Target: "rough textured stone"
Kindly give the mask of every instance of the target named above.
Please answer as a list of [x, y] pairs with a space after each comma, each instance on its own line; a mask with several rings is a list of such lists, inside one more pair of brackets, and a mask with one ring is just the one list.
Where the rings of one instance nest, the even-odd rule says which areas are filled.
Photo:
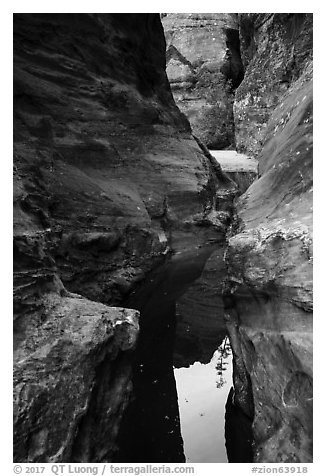
[[164, 16], [162, 20], [165, 32], [167, 45], [167, 73], [175, 100], [181, 111], [186, 114], [196, 135], [210, 148], [221, 149], [234, 144], [233, 105], [233, 92], [242, 80], [243, 70], [240, 54], [237, 14], [209, 13], [169, 13]]
[[278, 103], [280, 98], [300, 76], [312, 59], [312, 14], [297, 13], [281, 14], [274, 13], [266, 14], [261, 13], [253, 14], [244, 14], [239, 14], [239, 24], [241, 51], [241, 56], [245, 69], [245, 77], [236, 92], [234, 104], [234, 115], [236, 142], [237, 149], [250, 155], [258, 155], [264, 143], [267, 124], [270, 117]]
[[195, 215], [205, 217], [214, 206], [215, 195], [218, 188], [225, 189], [229, 184], [217, 177], [209, 162], [189, 133], [189, 125], [174, 104], [165, 73], [165, 44], [159, 15], [121, 14], [96, 15], [58, 14], [15, 15], [15, 65], [14, 82], [15, 104], [15, 232], [48, 229], [57, 237], [53, 255], [63, 282], [69, 290], [106, 303], [118, 303], [168, 249], [168, 245], [176, 238], [176, 230], [189, 229]]
[[87, 300], [78, 295], [62, 296], [57, 293], [51, 292], [43, 296], [40, 309], [23, 316], [15, 322], [14, 406], [15, 410], [14, 427], [14, 460], [18, 462], [38, 462], [109, 461], [116, 449], [114, 445], [121, 417], [128, 400], [131, 389], [130, 382], [130, 366], [127, 351], [134, 347], [138, 330], [137, 311], [118, 308], [109, 308], [105, 305]]
[[[269, 111], [264, 133], [264, 146], [258, 156], [260, 176], [236, 202], [236, 214], [227, 252], [228, 276], [229, 281], [225, 299], [226, 313], [234, 356], [234, 366], [235, 402], [249, 418], [253, 419], [254, 460], [262, 462], [310, 462], [312, 458], [312, 74], [311, 65], [307, 61], [298, 78], [294, 77], [281, 96], [279, 86], [274, 90], [275, 98], [279, 97], [278, 103]], [[250, 105], [256, 92], [250, 87], [263, 51], [270, 67], [274, 65], [273, 57], [267, 55], [266, 50], [259, 46], [256, 53], [248, 64], [245, 78], [238, 97], [245, 91]], [[259, 45], [271, 45], [281, 25], [293, 25], [290, 15], [265, 16], [265, 42]], [[310, 20], [308, 16], [303, 16], [299, 29], [289, 30], [290, 39], [298, 40], [298, 31], [306, 32], [305, 27]], [[304, 34], [301, 39], [304, 50], [300, 50], [294, 40], [296, 57], [308, 58], [311, 52], [307, 51]], [[290, 68], [289, 56], [282, 56], [276, 74]], [[239, 120], [240, 136], [244, 138], [248, 131], [242, 120]], [[248, 118], [254, 108], [247, 107], [242, 103]], [[249, 137], [245, 147], [252, 149], [253, 143]], [[275, 43], [274, 50], [281, 49], [282, 43]], [[274, 84], [272, 78], [270, 83], [266, 82], [266, 90]], [[258, 20], [254, 14], [253, 21]]]
[[[119, 422], [130, 393], [130, 370], [128, 354], [135, 340], [134, 312], [111, 309], [104, 305], [118, 305], [151, 268], [155, 267], [170, 251], [193, 241], [206, 242], [209, 236], [225, 233], [235, 191], [234, 185], [192, 137], [188, 122], [175, 105], [165, 72], [165, 41], [159, 14], [14, 14], [14, 227], [15, 385], [17, 396], [15, 435], [15, 461], [111, 461], [113, 456]], [[216, 210], [220, 207], [226, 211], [224, 223], [215, 219]]]
[[[119, 423], [131, 391], [129, 353], [134, 345], [137, 328], [134, 312], [106, 306], [119, 304], [156, 264], [172, 251], [204, 244], [213, 238], [222, 243], [228, 225], [235, 187], [201, 143], [193, 138], [187, 121], [174, 104], [165, 72], [165, 42], [158, 14], [14, 14], [14, 278], [15, 396], [16, 400], [15, 451], [16, 461], [110, 461], [114, 458]], [[238, 148], [259, 157], [259, 178], [238, 201], [227, 253], [228, 281], [225, 302], [234, 356], [235, 405], [253, 422], [254, 459], [263, 462], [311, 461], [312, 336], [311, 163], [311, 14], [240, 14], [242, 54], [246, 68], [246, 77], [238, 90], [235, 107]], [[210, 73], [233, 79], [232, 64], [223, 45], [215, 59], [200, 57], [183, 61], [179, 47], [170, 48], [169, 65], [177, 85], [191, 89], [194, 72], [197, 88], [213, 84]], [[197, 20], [205, 21], [195, 43], [206, 47], [212, 18], [199, 13]], [[221, 19], [221, 38], [225, 41], [230, 26]], [[210, 146], [223, 147], [213, 136]]]

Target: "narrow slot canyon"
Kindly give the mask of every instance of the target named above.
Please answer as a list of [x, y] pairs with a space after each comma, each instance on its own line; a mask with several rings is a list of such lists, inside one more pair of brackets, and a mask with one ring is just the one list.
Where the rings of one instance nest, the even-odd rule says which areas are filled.
[[[228, 439], [228, 449], [225, 442], [227, 430], [232, 436], [232, 404], [228, 404], [228, 411], [226, 416], [226, 405], [232, 386], [232, 354], [227, 335], [227, 329], [224, 317], [223, 288], [227, 275], [224, 257], [226, 246], [225, 235], [218, 238], [214, 230], [210, 230], [201, 237], [192, 236], [191, 243], [180, 241], [178, 251], [174, 251], [164, 264], [156, 268], [122, 305], [128, 308], [137, 309], [140, 313], [140, 330], [133, 369], [134, 398], [122, 421], [118, 445], [120, 449], [115, 462], [228, 462], [228, 457], [247, 462], [252, 460], [251, 434], [243, 436], [240, 430], [236, 446], [232, 437]], [[222, 169], [237, 182], [237, 194], [257, 176], [257, 162], [233, 151], [212, 151], [212, 157], [223, 155]], [[228, 204], [231, 219], [233, 203], [232, 199]]]
[[14, 14], [14, 462], [131, 463], [310, 463], [312, 459], [312, 14], [204, 14], [200, 13], [134, 14], [24, 14]]

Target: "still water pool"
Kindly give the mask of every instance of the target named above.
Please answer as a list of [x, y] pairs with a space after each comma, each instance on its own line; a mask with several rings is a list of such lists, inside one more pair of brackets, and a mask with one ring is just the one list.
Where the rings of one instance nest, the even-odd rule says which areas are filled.
[[[214, 286], [210, 286], [206, 274], [204, 281], [200, 281], [206, 262], [216, 249], [216, 245], [208, 245], [177, 253], [163, 265], [155, 270], [124, 306], [140, 310], [140, 331], [133, 366], [133, 395], [123, 416], [118, 441], [119, 451], [115, 462], [156, 462], [160, 463], [195, 462], [227, 462], [224, 439], [225, 417], [225, 406], [231, 383], [231, 364], [230, 349], [225, 339], [226, 331], [223, 319], [217, 328], [214, 322], [223, 311], [218, 296], [213, 296], [211, 290], [215, 288], [217, 279], [214, 273], [208, 272]], [[187, 300], [180, 307], [180, 299], [188, 291], [196, 297], [195, 301]], [[199, 289], [190, 288], [192, 283], [197, 283]]]

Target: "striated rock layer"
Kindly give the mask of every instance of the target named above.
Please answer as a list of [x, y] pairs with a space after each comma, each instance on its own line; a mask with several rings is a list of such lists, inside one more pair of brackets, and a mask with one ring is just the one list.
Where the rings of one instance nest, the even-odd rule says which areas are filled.
[[223, 237], [229, 219], [234, 186], [191, 136], [189, 124], [174, 103], [165, 72], [165, 41], [159, 14], [14, 14], [14, 230], [15, 390], [16, 394], [15, 435], [15, 461], [111, 461], [115, 448], [115, 436], [130, 390], [128, 352], [134, 348], [137, 326], [135, 312], [112, 308], [107, 305], [119, 305], [146, 273], [164, 259], [170, 250]]
[[[264, 145], [258, 155], [260, 176], [236, 202], [236, 214], [227, 250], [228, 286], [225, 295], [226, 316], [234, 355], [234, 379], [235, 391], [234, 402], [253, 422], [254, 460], [261, 462], [312, 462], [312, 206], [312, 74], [307, 25], [311, 24], [311, 15], [260, 15], [261, 27], [257, 26], [257, 15], [247, 15], [242, 29], [251, 21], [255, 28], [246, 32], [257, 42], [261, 35], [265, 36], [254, 53], [250, 48], [245, 78], [237, 94], [239, 99], [245, 93], [246, 101], [235, 105], [235, 111], [241, 107], [247, 119], [245, 123], [238, 116], [239, 144], [247, 150], [259, 150], [246, 125], [250, 123], [251, 130], [258, 126], [255, 118], [264, 117]], [[275, 74], [288, 70], [292, 74], [280, 97], [281, 86], [272, 75], [270, 81], [261, 80], [265, 86], [260, 91], [261, 102], [257, 102], [256, 89], [252, 88], [253, 81], [259, 86], [257, 66], [264, 61], [270, 62], [264, 68], [260, 67], [261, 74], [269, 66]], [[289, 57], [285, 52], [282, 34], [286, 26], [296, 59], [300, 58], [301, 75], [291, 65]], [[277, 58], [267, 54], [266, 45], [273, 45], [273, 51], [278, 52], [278, 69], [273, 69]], [[265, 98], [274, 96], [274, 105], [265, 116]]]
[[167, 246], [214, 210], [216, 193], [220, 190], [220, 203], [228, 192], [229, 184], [222, 174], [218, 175], [191, 136], [188, 122], [175, 106], [165, 73], [165, 43], [158, 15], [122, 14], [104, 15], [24, 14], [15, 16], [15, 171], [16, 175], [15, 218], [16, 234], [30, 230], [49, 230], [54, 248], [52, 253], [64, 284], [71, 291], [80, 293], [91, 299], [108, 303], [117, 302], [130, 290], [130, 284], [143, 279], [145, 269], [153, 266], [153, 260], [168, 251]]
[[234, 90], [240, 83], [243, 77], [243, 67], [240, 55], [240, 47], [237, 14], [217, 13], [170, 13], [163, 15], [162, 23], [164, 27], [167, 45], [167, 73], [171, 86], [174, 98], [181, 111], [186, 114], [197, 137], [211, 149], [222, 149], [234, 144], [233, 104]]

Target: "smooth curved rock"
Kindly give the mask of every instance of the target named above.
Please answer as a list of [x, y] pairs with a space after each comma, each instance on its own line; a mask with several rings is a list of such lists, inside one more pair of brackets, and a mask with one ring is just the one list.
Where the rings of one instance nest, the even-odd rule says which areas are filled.
[[[165, 71], [165, 41], [159, 14], [14, 14], [14, 293], [16, 358], [15, 363], [17, 399], [15, 433], [15, 461], [111, 461], [116, 450], [116, 433], [131, 391], [129, 350], [133, 348], [136, 332], [135, 313], [107, 307], [120, 304], [151, 269], [164, 260], [168, 253], [188, 244], [205, 243], [212, 236], [223, 234], [230, 218], [234, 185], [206, 156], [191, 135], [189, 123], [175, 105]], [[222, 204], [226, 210], [224, 224], [211, 218]]]
[[15, 232], [50, 229], [55, 235], [52, 253], [65, 286], [71, 291], [101, 302], [118, 304], [131, 289], [168, 251], [172, 241], [178, 241], [178, 233], [186, 234], [199, 216], [204, 217], [214, 208], [217, 189], [230, 189], [229, 184], [217, 177], [211, 165], [189, 133], [189, 124], [174, 104], [165, 72], [165, 43], [159, 15], [125, 14], [90, 15], [86, 14], [15, 14], [14, 106], [15, 116]]
[[[273, 109], [269, 111], [269, 118], [265, 125], [264, 138], [265, 144], [258, 156], [260, 176], [236, 202], [236, 214], [227, 252], [228, 277], [229, 281], [225, 298], [226, 314], [234, 357], [235, 402], [249, 418], [253, 418], [254, 460], [260, 462], [312, 462], [312, 210], [312, 68], [309, 62], [298, 79], [292, 81]], [[242, 92], [250, 86], [256, 66], [267, 50], [258, 50], [248, 65], [245, 79], [241, 86]], [[266, 15], [266, 22], [269, 26], [265, 43], [270, 44], [274, 31], [288, 18], [285, 14], [281, 19], [276, 15], [274, 19]], [[280, 58], [280, 68], [286, 69], [289, 65], [287, 56]], [[242, 128], [239, 121], [240, 132], [243, 136], [249, 132]], [[309, 57], [309, 52], [303, 50], [302, 57]], [[251, 98], [254, 92], [248, 88], [247, 94]], [[307, 24], [308, 16], [300, 26]], [[250, 140], [245, 147], [253, 146]], [[280, 92], [276, 89], [275, 96]]]

